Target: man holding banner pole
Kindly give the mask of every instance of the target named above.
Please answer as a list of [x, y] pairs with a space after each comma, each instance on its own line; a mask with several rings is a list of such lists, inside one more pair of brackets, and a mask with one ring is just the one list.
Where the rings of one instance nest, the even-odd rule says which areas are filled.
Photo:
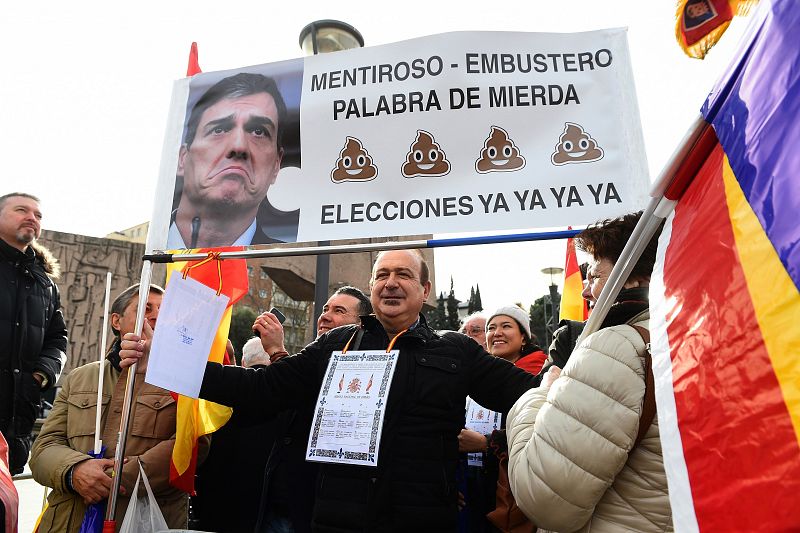
[[[372, 441], [376, 453], [363, 459], [365, 466], [355, 466], [359, 454], [314, 455], [313, 460], [321, 462], [312, 526], [317, 530], [358, 531], [410, 531], [431, 530], [452, 531], [456, 530], [457, 500], [455, 473], [458, 456], [457, 437], [464, 421], [464, 406], [467, 395], [491, 409], [506, 412], [521, 394], [538, 384], [537, 378], [489, 355], [474, 342], [455, 332], [439, 334], [428, 327], [420, 312], [431, 288], [427, 265], [418, 250], [380, 252], [374, 265], [370, 285], [374, 315], [361, 317], [361, 326], [344, 326], [325, 333], [295, 356], [287, 357], [266, 368], [255, 371], [208, 363], [200, 397], [246, 411], [247, 416], [263, 417], [317, 398], [322, 388], [332, 398], [350, 393], [363, 397], [386, 392], [386, 401], [377, 404], [385, 417], [374, 427]], [[344, 368], [345, 352], [356, 352], [349, 358], [370, 363], [387, 354], [395, 364], [392, 372], [379, 373], [359, 381], [345, 377], [346, 372], [338, 372], [332, 381], [328, 363]], [[130, 334], [123, 342], [124, 365], [131, 365], [149, 350], [149, 344]]]
[[[110, 321], [115, 340], [102, 365], [95, 362], [74, 369], [65, 380], [51, 412], [33, 446], [31, 460], [31, 470], [38, 483], [53, 488], [48, 499], [49, 505], [40, 522], [39, 532], [78, 532], [86, 506], [109, 498], [112, 487], [111, 471], [119, 427], [129, 369], [119, 368], [120, 338], [134, 330], [140, 285], [134, 285], [122, 292], [112, 304]], [[138, 475], [138, 458], [142, 463], [168, 525], [175, 528], [186, 526], [188, 515], [188, 495], [168, 484], [169, 464], [175, 436], [176, 402], [166, 390], [144, 383], [144, 368], [139, 368], [135, 376], [135, 404], [132, 409], [130, 433], [125, 450], [126, 461], [120, 472], [122, 495], [116, 499], [115, 515], [120, 525], [128, 505], [131, 491]], [[103, 389], [104, 403], [101, 414], [102, 441], [109, 445], [104, 458], [93, 458], [88, 455], [95, 437], [95, 419], [97, 403], [98, 371], [104, 372]], [[151, 284], [143, 317], [148, 327], [155, 327], [164, 289]], [[204, 439], [200, 455], [204, 457], [209, 439]]]

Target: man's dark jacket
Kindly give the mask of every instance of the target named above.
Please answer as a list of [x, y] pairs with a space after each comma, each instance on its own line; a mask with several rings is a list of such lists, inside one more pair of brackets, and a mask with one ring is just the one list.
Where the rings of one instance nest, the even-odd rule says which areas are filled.
[[0, 239], [0, 428], [9, 444], [10, 470], [14, 474], [22, 472], [30, 447], [30, 433], [39, 412], [42, 392], [32, 373], [37, 370], [47, 376], [47, 389], [55, 384], [66, 358], [67, 332], [62, 313], [58, 289], [49, 276], [55, 267], [55, 260], [47, 252], [30, 245], [23, 253]]
[[[398, 338], [394, 346], [400, 352], [388, 399], [377, 467], [322, 464], [318, 478], [312, 525], [317, 532], [365, 531], [455, 531], [457, 515], [456, 465], [458, 458], [457, 437], [464, 424], [465, 399], [468, 395], [487, 408], [507, 412], [521, 394], [535, 386], [535, 378], [504, 360], [490, 356], [473, 340], [455, 332], [437, 333], [431, 330], [421, 316], [419, 325]], [[259, 371], [208, 364], [201, 392], [203, 398], [250, 411], [252, 416], [259, 416], [300, 405], [318, 395], [331, 352], [341, 350], [359, 326], [344, 326], [325, 333], [299, 353]], [[374, 316], [362, 317], [364, 332], [360, 350], [384, 350], [390, 342], [386, 332]]]

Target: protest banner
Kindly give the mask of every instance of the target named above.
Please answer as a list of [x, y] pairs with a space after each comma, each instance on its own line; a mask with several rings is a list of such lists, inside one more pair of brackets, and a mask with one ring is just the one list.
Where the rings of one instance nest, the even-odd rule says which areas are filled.
[[643, 207], [649, 180], [624, 28], [571, 34], [483, 32], [447, 33], [396, 43], [226, 71], [202, 73], [175, 83], [158, 187], [149, 249], [168, 249], [360, 238], [429, 233], [486, 232], [581, 225]]

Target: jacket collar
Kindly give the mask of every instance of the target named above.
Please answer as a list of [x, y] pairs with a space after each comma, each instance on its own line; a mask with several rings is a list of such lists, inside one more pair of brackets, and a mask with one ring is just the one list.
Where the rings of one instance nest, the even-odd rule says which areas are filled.
[[43, 286], [47, 287], [50, 283], [49, 277], [45, 273], [41, 258], [37, 255], [33, 245], [29, 245], [24, 252], [10, 245], [2, 239], [0, 239], [0, 255], [7, 260], [14, 263], [19, 272], [24, 275], [32, 277]]
[[604, 328], [624, 324], [640, 313], [649, 309], [649, 287], [638, 287], [634, 288], [621, 290], [615, 302], [610, 308], [608, 313], [600, 328]]
[[13, 261], [24, 261], [32, 263], [35, 259], [35, 253], [31, 246], [27, 246], [25, 253], [7, 243], [4, 239], [0, 238], [0, 254], [2, 254], [5, 259]]
[[120, 366], [121, 358], [119, 354], [121, 347], [119, 338], [115, 338], [110, 349], [106, 356], [106, 358], [113, 367], [115, 369], [120, 372], [122, 370]]
[[[432, 338], [439, 337], [437, 333], [430, 329], [424, 316], [420, 314], [417, 321], [413, 327], [403, 334], [403, 337], [407, 337], [416, 338], [424, 340], [428, 340]], [[389, 338], [383, 326], [374, 314], [372, 315], [364, 315], [360, 317], [362, 326], [367, 332], [377, 333]]]

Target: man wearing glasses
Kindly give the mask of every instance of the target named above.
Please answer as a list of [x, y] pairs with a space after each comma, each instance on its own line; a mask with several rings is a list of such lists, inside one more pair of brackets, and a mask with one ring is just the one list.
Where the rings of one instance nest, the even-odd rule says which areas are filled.
[[463, 324], [461, 328], [460, 332], [468, 336], [474, 340], [485, 349], [487, 349], [486, 342], [486, 317], [481, 312], [477, 312], [465, 317]]
[[[369, 298], [360, 290], [351, 286], [345, 286], [336, 290], [323, 307], [323, 312], [317, 320], [317, 336], [337, 327], [345, 325], [360, 323], [360, 316], [372, 314], [373, 310]], [[257, 317], [253, 325], [253, 332], [261, 337], [262, 345], [273, 363], [288, 354], [284, 345], [284, 335], [283, 327], [275, 316], [267, 311]]]

